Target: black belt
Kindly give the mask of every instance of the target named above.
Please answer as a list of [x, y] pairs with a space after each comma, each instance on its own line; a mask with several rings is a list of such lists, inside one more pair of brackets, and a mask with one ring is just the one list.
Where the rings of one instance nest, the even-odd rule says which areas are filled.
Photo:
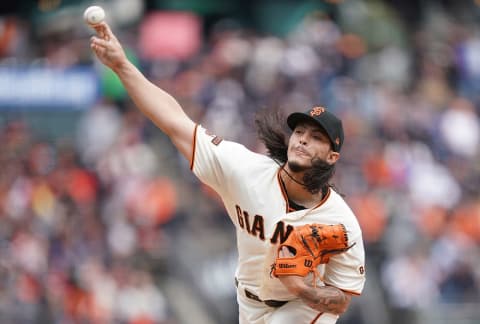
[[[286, 304], [289, 301], [270, 300], [262, 300], [256, 295], [252, 293], [246, 289], [244, 289], [245, 293], [245, 296], [250, 299], [266, 304], [267, 306], [277, 308], [282, 306]], [[239, 279], [235, 278], [235, 284], [238, 289], [238, 280]]]

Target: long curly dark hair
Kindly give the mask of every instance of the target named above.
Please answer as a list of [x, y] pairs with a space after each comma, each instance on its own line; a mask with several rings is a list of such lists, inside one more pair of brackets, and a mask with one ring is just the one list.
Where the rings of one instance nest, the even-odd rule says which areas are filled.
[[[255, 116], [255, 124], [258, 137], [264, 144], [267, 150], [267, 155], [280, 165], [288, 164], [288, 140], [291, 133], [287, 127], [286, 116], [281, 113], [277, 110], [272, 111], [263, 109], [258, 111]], [[331, 187], [337, 191], [335, 186], [329, 183], [335, 172], [335, 164], [329, 164], [325, 161], [317, 158], [312, 161], [312, 167], [305, 172], [301, 183], [310, 193], [315, 194], [327, 187]]]

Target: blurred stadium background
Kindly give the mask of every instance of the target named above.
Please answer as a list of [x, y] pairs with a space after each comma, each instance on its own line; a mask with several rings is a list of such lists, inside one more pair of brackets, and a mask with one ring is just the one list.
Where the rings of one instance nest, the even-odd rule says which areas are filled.
[[151, 80], [173, 94], [193, 118], [225, 138], [241, 142], [253, 150], [262, 151], [252, 126], [253, 113], [261, 108], [280, 109], [286, 112], [322, 104], [342, 116], [348, 135], [335, 182], [355, 210], [364, 232], [367, 256], [367, 281], [363, 296], [355, 299], [339, 324], [480, 324], [480, 49], [480, 1], [280, 0], [107, 0], [98, 2], [66, 0], [3, 0], [0, 9], [0, 323], [40, 323], [211, 324], [238, 323], [233, 275], [236, 259], [234, 231], [217, 198], [191, 175], [186, 161], [178, 155], [167, 138], [136, 111], [116, 77], [94, 59], [88, 45], [92, 32], [82, 22], [83, 9], [95, 3], [106, 8], [107, 18], [131, 59]]

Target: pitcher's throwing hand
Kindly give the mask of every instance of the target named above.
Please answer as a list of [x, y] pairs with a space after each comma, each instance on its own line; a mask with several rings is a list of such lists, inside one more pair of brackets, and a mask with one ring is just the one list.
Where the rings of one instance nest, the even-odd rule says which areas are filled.
[[115, 71], [128, 62], [127, 58], [123, 49], [120, 43], [116, 37], [111, 30], [109, 26], [105, 21], [93, 27], [95, 30], [97, 35], [91, 37], [90, 46], [96, 55], [102, 63], [110, 68]]

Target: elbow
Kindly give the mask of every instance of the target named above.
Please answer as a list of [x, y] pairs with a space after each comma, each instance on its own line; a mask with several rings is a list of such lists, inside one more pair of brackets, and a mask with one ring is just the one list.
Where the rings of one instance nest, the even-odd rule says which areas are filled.
[[341, 315], [345, 313], [348, 309], [348, 302], [347, 304], [341, 305], [340, 305], [338, 309], [335, 310], [335, 311], [337, 315]]
[[342, 292], [344, 296], [343, 302], [338, 304], [340, 305], [339, 306], [337, 310], [337, 314], [340, 315], [346, 312], [347, 311], [351, 301], [351, 295], [348, 293]]
[[306, 291], [301, 297], [305, 302], [310, 307], [319, 311], [324, 312], [340, 315], [346, 312], [349, 306], [351, 299], [351, 295], [340, 290], [335, 288], [327, 287], [329, 288], [320, 288], [313, 292], [311, 290], [310, 292]]

